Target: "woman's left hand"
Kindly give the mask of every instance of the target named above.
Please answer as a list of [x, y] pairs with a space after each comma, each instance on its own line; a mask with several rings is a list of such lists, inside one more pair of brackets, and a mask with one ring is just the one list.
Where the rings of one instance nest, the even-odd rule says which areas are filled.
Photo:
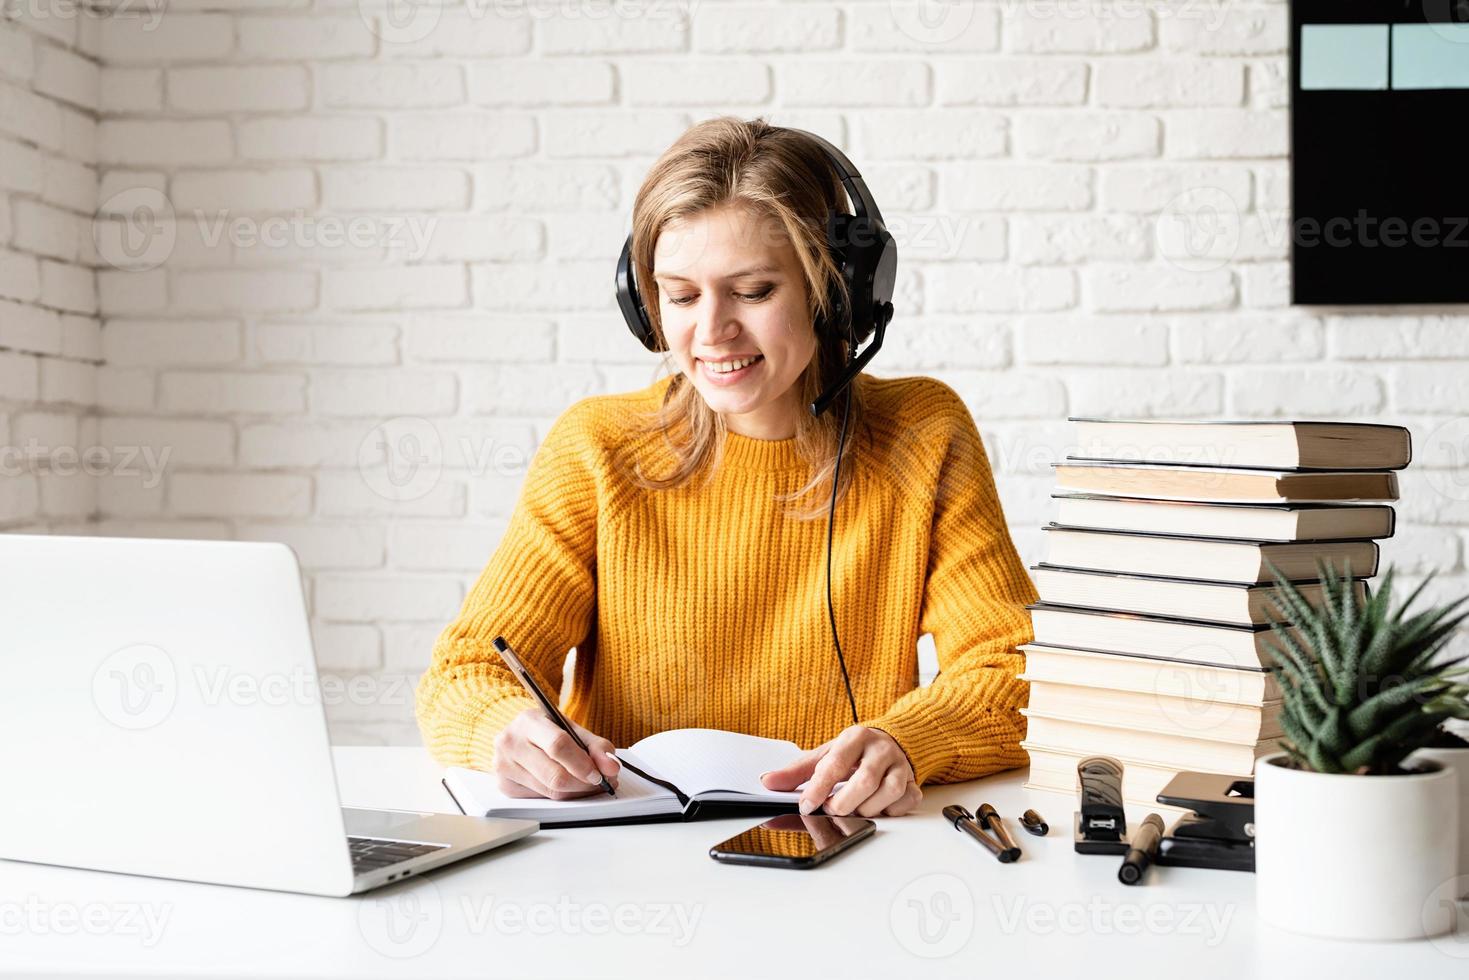
[[[824, 806], [824, 812], [832, 815], [897, 816], [910, 812], [920, 802], [922, 795], [904, 751], [892, 737], [881, 730], [854, 725], [848, 727], [837, 737], [805, 753], [787, 766], [764, 774], [761, 783], [770, 790], [794, 790], [803, 782], [810, 780], [800, 796], [800, 812], [807, 815]], [[845, 785], [832, 796], [832, 790], [836, 783], [846, 779]]]

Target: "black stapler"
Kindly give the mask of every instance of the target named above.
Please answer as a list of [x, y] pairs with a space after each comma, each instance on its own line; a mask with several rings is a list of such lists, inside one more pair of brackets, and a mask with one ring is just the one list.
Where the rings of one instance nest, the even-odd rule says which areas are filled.
[[1127, 828], [1122, 798], [1122, 765], [1111, 757], [1093, 756], [1082, 760], [1077, 767], [1080, 809], [1075, 816], [1074, 845], [1076, 852], [1086, 854], [1126, 854], [1128, 850]]
[[1253, 779], [1203, 772], [1181, 772], [1176, 774], [1157, 796], [1158, 802], [1185, 808], [1193, 812], [1181, 816], [1161, 839], [1156, 864], [1253, 872], [1255, 868]]

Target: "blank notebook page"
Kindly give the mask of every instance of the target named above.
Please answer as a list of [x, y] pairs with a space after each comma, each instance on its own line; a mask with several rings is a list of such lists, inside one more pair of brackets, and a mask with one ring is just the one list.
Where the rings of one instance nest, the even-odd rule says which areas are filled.
[[734, 791], [771, 798], [797, 800], [798, 793], [771, 791], [760, 784], [761, 773], [786, 766], [801, 754], [801, 749], [792, 742], [711, 729], [680, 729], [648, 736], [619, 754], [649, 773], [673, 783], [690, 796], [713, 791]]

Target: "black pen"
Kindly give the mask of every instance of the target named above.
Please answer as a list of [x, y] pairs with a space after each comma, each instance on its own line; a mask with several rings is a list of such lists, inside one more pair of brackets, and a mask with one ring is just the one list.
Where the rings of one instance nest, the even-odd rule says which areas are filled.
[[1132, 842], [1119, 869], [1119, 880], [1125, 884], [1131, 885], [1139, 883], [1158, 854], [1164, 827], [1163, 821], [1157, 813], [1151, 813], [1144, 819], [1140, 828], [1134, 833]]
[[[569, 735], [578, 747], [582, 749], [590, 757], [590, 751], [569, 721], [564, 717], [555, 704], [543, 693], [521, 661], [519, 657], [502, 636], [496, 636], [492, 642], [495, 648], [511, 671], [538, 702], [544, 714], [555, 724]], [[601, 786], [609, 796], [616, 796], [607, 779], [597, 766]]]
[[942, 812], [945, 819], [952, 823], [955, 828], [967, 834], [989, 850], [1001, 863], [1011, 863], [1018, 859], [1020, 852], [1018, 847], [1005, 847], [991, 837], [976, 821], [973, 814], [964, 806], [955, 804], [944, 807]]
[[1021, 853], [1020, 849], [1005, 827], [999, 814], [990, 803], [982, 803], [977, 814], [978, 822], [983, 829], [993, 832], [1005, 849], [1014, 851], [1018, 857]]

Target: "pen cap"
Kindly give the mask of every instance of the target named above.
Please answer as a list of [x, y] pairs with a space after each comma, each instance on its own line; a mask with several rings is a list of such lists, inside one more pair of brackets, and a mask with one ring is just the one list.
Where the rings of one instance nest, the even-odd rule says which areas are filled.
[[944, 806], [941, 814], [952, 824], [957, 825], [960, 820], [973, 820], [974, 816], [966, 807], [956, 804]]

